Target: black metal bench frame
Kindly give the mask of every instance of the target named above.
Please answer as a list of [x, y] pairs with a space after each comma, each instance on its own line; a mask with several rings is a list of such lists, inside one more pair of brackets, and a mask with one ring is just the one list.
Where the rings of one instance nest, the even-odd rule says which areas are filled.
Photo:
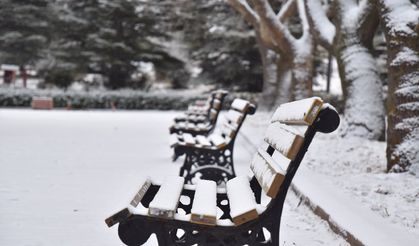
[[[120, 238], [126, 245], [135, 246], [144, 244], [148, 239], [152, 233], [156, 234], [159, 246], [172, 245], [196, 245], [214, 246], [249, 245], [253, 246], [262, 245], [279, 245], [279, 234], [282, 211], [287, 192], [294, 176], [316, 132], [331, 133], [339, 126], [339, 116], [335, 110], [325, 106], [320, 112], [316, 118], [315, 122], [307, 129], [302, 146], [298, 152], [296, 157], [289, 165], [283, 182], [276, 197], [271, 200], [266, 209], [258, 218], [237, 226], [210, 226], [193, 223], [186, 221], [161, 219], [159, 218], [141, 215], [132, 215], [127, 208], [118, 213], [121, 218], [115, 218], [119, 224], [118, 233]], [[221, 219], [230, 218], [229, 206], [221, 202], [228, 199], [225, 193], [219, 193], [217, 196], [217, 205], [223, 212]], [[160, 187], [153, 184], [148, 190], [141, 200], [141, 204], [147, 208]], [[260, 204], [262, 189], [254, 176], [249, 183], [254, 193], [256, 202]], [[189, 197], [193, 202], [194, 194], [194, 189], [183, 188], [182, 195]], [[191, 212], [192, 204], [184, 204], [181, 199], [178, 209], [183, 209], [187, 214]], [[269, 145], [267, 149], [268, 154], [273, 155], [274, 149]], [[270, 234], [270, 238], [265, 237], [263, 231], [264, 227]], [[183, 230], [184, 234], [180, 236], [177, 235], [178, 230]]]
[[[185, 177], [185, 183], [192, 183], [195, 176], [199, 173], [201, 175], [200, 179], [212, 180], [217, 182], [217, 184], [222, 184], [237, 176], [234, 168], [233, 153], [235, 141], [241, 127], [246, 118], [245, 116], [254, 114], [256, 110], [256, 106], [252, 104], [249, 104], [245, 112], [243, 112], [243, 117], [241, 121], [237, 126], [236, 133], [227, 144], [218, 148], [211, 148], [203, 146], [192, 146], [178, 145], [174, 147], [174, 156], [178, 157], [185, 154], [184, 162], [179, 172], [179, 176]], [[221, 137], [226, 137], [223, 133]]]

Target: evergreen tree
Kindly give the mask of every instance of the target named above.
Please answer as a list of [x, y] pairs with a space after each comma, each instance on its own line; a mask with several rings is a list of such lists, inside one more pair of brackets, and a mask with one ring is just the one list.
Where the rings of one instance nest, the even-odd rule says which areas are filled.
[[32, 65], [42, 57], [45, 55], [45, 50], [50, 39], [50, 28], [49, 24], [51, 7], [47, 0], [1, 0], [0, 5], [0, 63], [10, 63], [19, 65], [23, 67], [26, 65]]

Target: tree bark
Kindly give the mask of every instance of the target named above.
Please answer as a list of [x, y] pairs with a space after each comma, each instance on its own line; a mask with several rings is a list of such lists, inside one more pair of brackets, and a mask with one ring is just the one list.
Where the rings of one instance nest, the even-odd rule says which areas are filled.
[[[373, 140], [384, 140], [384, 131], [385, 127], [384, 116], [384, 108], [382, 94], [382, 83], [379, 77], [376, 63], [371, 53], [368, 49], [370, 45], [371, 40], [365, 39], [362, 33], [371, 32], [373, 34], [377, 25], [363, 24], [367, 22], [370, 23], [379, 16], [375, 14], [372, 3], [367, 3], [366, 6], [359, 6], [355, 2], [351, 3], [345, 2], [347, 0], [340, 0], [336, 6], [336, 13], [337, 17], [336, 26], [335, 52], [342, 84], [343, 95], [345, 99], [344, 120], [341, 129], [341, 136], [354, 136], [361, 137]], [[358, 8], [358, 16], [354, 16], [352, 8]]]
[[278, 90], [277, 89], [278, 84], [277, 83], [277, 65], [276, 67], [277, 54], [271, 50], [266, 47], [261, 40], [261, 39], [257, 32], [257, 41], [262, 62], [263, 76], [263, 86], [261, 98], [259, 100], [260, 110], [267, 111], [271, 109], [275, 103], [275, 99], [277, 95]]
[[291, 100], [298, 100], [313, 96], [312, 92], [314, 61], [314, 46], [311, 42], [311, 38], [301, 49], [307, 49], [303, 50], [296, 49], [296, 56], [293, 61], [292, 72], [292, 96]]
[[275, 99], [273, 107], [287, 102], [292, 101], [293, 97], [292, 88], [293, 90], [292, 71], [293, 65], [293, 61], [291, 57], [284, 56], [280, 56], [278, 57], [276, 67], [277, 65], [277, 96]]
[[388, 70], [388, 92], [387, 109], [388, 117], [387, 140], [387, 171], [405, 171], [410, 170], [419, 175], [419, 69], [419, 11], [414, 9], [409, 0], [401, 0], [395, 3], [390, 1], [383, 0], [379, 0], [379, 8], [381, 11], [381, 18], [384, 29], [388, 51], [388, 58], [387, 62]]
[[[279, 12], [275, 14], [268, 0], [251, 0], [252, 7], [244, 0], [229, 0], [230, 5], [236, 9], [248, 22], [252, 24], [255, 30], [263, 63], [264, 75], [264, 86], [261, 103], [263, 108], [269, 109], [281, 103], [287, 102], [291, 100], [305, 98], [312, 95], [313, 61], [313, 51], [312, 36], [309, 29], [310, 29], [306, 16], [303, 0], [291, 0], [285, 3]], [[287, 26], [283, 24], [285, 20], [298, 12], [301, 21], [302, 31], [302, 36], [297, 39], [289, 31]], [[269, 50], [276, 52], [276, 59], [271, 59]], [[276, 84], [272, 84], [275, 72], [276, 72]], [[272, 61], [276, 60], [276, 70], [274, 67]]]

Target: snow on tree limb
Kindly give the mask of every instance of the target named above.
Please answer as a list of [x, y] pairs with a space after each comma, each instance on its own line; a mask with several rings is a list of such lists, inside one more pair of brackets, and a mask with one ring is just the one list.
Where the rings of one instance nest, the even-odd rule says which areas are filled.
[[320, 39], [329, 46], [333, 45], [334, 36], [335, 38], [336, 29], [335, 27], [327, 17], [326, 12], [321, 4], [320, 0], [305, 0], [306, 5], [309, 19], [311, 16], [311, 18], [313, 25], [314, 30], [316, 31]]
[[278, 20], [282, 22], [286, 20], [288, 18], [294, 15], [295, 13], [296, 3], [297, 2], [293, 0], [289, 0], [282, 6], [277, 15]]
[[250, 23], [255, 27], [259, 24], [260, 17], [259, 19], [259, 17], [255, 12], [249, 5], [246, 0], [228, 0], [228, 3], [241, 14], [246, 21]]
[[261, 24], [266, 26], [272, 33], [275, 42], [282, 54], [286, 54], [288, 52], [292, 50], [291, 42], [295, 39], [289, 31], [278, 19], [271, 6], [267, 0], [253, 0], [255, 7], [256, 12], [258, 13], [261, 19]]
[[400, 35], [411, 35], [418, 36], [418, 28], [415, 33], [415, 27], [417, 28], [419, 17], [419, 9], [408, 0], [382, 0], [384, 7], [388, 9], [387, 14], [383, 17], [387, 20], [386, 22], [387, 28], [389, 28], [390, 32], [389, 34], [393, 35], [397, 32]]

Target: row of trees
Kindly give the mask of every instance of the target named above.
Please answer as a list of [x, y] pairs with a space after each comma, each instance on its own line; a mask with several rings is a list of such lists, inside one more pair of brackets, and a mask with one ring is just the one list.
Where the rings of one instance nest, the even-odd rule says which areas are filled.
[[47, 82], [53, 82], [63, 87], [67, 87], [75, 78], [76, 74], [91, 73], [99, 73], [107, 77], [106, 84], [108, 88], [116, 88], [128, 86], [135, 87], [141, 86], [144, 81], [130, 78], [137, 68], [135, 61], [153, 61], [157, 63], [168, 63], [174, 66], [180, 62], [168, 55], [158, 43], [153, 42], [152, 38], [165, 38], [166, 34], [154, 23], [156, 18], [149, 12], [141, 12], [145, 10], [140, 7], [140, 0], [105, 1], [95, 0], [72, 1], [68, 0], [5, 0], [0, 2], [0, 59], [1, 63], [10, 63], [22, 66], [36, 64], [44, 71]]
[[[317, 46], [321, 46], [330, 52], [337, 60], [345, 102], [344, 112], [345, 116], [341, 132], [342, 136], [356, 136], [376, 140], [383, 140], [385, 136], [385, 116], [388, 116], [387, 137], [388, 170], [405, 171], [414, 168], [419, 172], [419, 81], [419, 16], [418, 3], [408, 0], [329, 0], [292, 0], [276, 3], [266, 0], [228, 0], [229, 4], [238, 11], [247, 22], [252, 25], [255, 32], [264, 69], [264, 86], [263, 90], [265, 106], [269, 107], [282, 102], [306, 97], [312, 95], [313, 67]], [[384, 32], [387, 45], [388, 94], [386, 113], [383, 101], [383, 82], [380, 78], [374, 55], [373, 38], [379, 28]], [[296, 31], [291, 28], [297, 23], [300, 29]]]
[[[132, 76], [138, 73], [139, 62], [153, 62], [157, 81], [167, 81], [175, 88], [185, 88], [190, 83], [203, 81], [241, 90], [261, 91], [262, 85], [259, 56], [252, 32], [242, 19], [224, 2], [216, 0], [163, 0], [155, 1], [133, 0], [110, 1], [104, 0], [82, 0], [78, 1], [64, 0], [12, 0], [0, 1], [0, 63], [10, 63], [20, 65], [35, 65], [37, 69], [41, 69], [46, 81], [66, 88], [71, 81], [87, 73], [98, 73], [106, 77], [106, 86], [112, 89], [124, 87], [147, 89], [152, 81], [145, 81], [144, 76]], [[198, 71], [202, 71], [198, 77], [194, 77]]]

